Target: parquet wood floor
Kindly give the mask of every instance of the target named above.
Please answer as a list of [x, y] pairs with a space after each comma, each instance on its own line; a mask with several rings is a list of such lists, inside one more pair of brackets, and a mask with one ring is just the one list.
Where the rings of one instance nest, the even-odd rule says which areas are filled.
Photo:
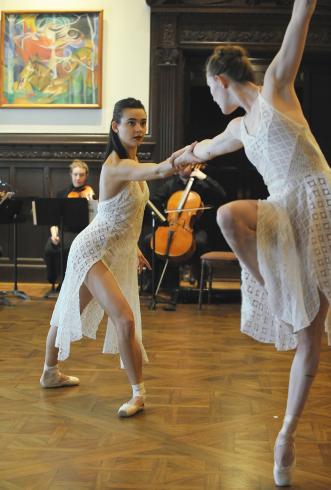
[[[54, 301], [40, 298], [48, 287], [20, 285], [23, 290], [33, 296], [31, 301], [14, 300], [15, 306], [0, 307], [0, 347], [1, 353], [0, 376], [0, 490], [106, 490], [268, 490], [275, 489], [272, 478], [272, 456], [274, 439], [279, 427], [285, 403], [288, 371], [293, 353], [279, 353], [271, 346], [259, 344], [239, 333], [239, 304], [206, 305], [200, 313], [194, 305], [179, 305], [176, 312], [165, 312], [161, 307], [151, 312], [143, 302], [144, 343], [151, 361], [144, 369], [148, 396], [147, 411], [131, 419], [117, 419], [116, 408], [131, 395], [124, 373], [119, 367], [118, 358], [101, 354], [104, 329], [103, 323], [96, 341], [86, 339], [73, 345], [71, 358], [65, 364], [65, 372], [81, 377], [80, 387], [43, 390], [38, 386], [43, 359], [45, 337]], [[297, 440], [297, 467], [294, 490], [331, 490], [331, 352], [324, 338], [321, 367], [300, 425]]]

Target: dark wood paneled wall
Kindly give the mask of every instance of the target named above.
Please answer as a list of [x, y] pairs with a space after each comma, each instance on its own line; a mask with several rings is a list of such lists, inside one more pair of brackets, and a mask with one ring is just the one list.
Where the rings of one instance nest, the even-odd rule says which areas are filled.
[[[266, 66], [279, 47], [290, 15], [293, 0], [145, 0], [151, 8], [150, 112], [150, 134], [141, 149], [141, 159], [147, 161], [159, 161], [166, 157], [175, 149], [197, 138], [210, 137], [220, 131], [228, 121], [211, 104], [205, 93], [203, 62], [217, 44], [231, 42], [240, 43], [248, 49], [260, 78]], [[94, 188], [98, 189], [98, 177], [103, 158], [107, 135], [86, 135], [2, 134], [0, 138], [0, 177], [11, 183], [21, 196], [40, 196], [51, 197], [68, 182], [68, 165], [76, 157], [84, 160], [90, 165], [90, 182]], [[331, 163], [331, 141], [328, 122], [331, 106], [331, 1], [319, 0], [318, 7], [313, 19], [303, 61], [297, 83], [298, 92], [307, 118], [327, 158]], [[263, 183], [252, 167], [248, 165], [244, 153], [236, 153], [223, 160], [222, 165], [210, 164], [210, 173], [225, 185], [229, 199], [265, 196], [266, 191]], [[29, 220], [20, 226], [19, 254], [20, 279], [45, 278], [42, 255], [48, 229], [34, 227]], [[8, 278], [12, 265], [12, 233], [8, 226], [0, 226], [0, 244], [5, 252], [0, 262], [0, 279]]]
[[[224, 43], [236, 43], [245, 46], [256, 63], [260, 60], [269, 61], [279, 48], [290, 16], [293, 0], [145, 0], [151, 8], [151, 101], [152, 137], [159, 142], [157, 149], [159, 158], [165, 158], [172, 149], [181, 145], [184, 141], [185, 99], [190, 86], [190, 72], [188, 64], [193, 53], [198, 54], [205, 60], [216, 45]], [[323, 107], [330, 111], [331, 101], [328, 86], [331, 74], [330, 60], [331, 52], [331, 2], [327, 0], [319, 0], [317, 10], [312, 20], [300, 76], [305, 81], [303, 95], [305, 112], [319, 141], [327, 156], [331, 160], [331, 147], [330, 138], [325, 136], [327, 120], [319, 117], [321, 107], [317, 105], [317, 99], [321, 99]]]
[[[71, 181], [69, 174], [69, 164], [76, 158], [83, 160], [88, 164], [90, 169], [89, 182], [98, 195], [100, 169], [104, 158], [104, 153], [107, 139], [107, 135], [81, 135], [1, 134], [0, 139], [0, 178], [11, 184], [19, 197], [55, 197], [58, 191], [69, 185]], [[18, 248], [19, 280], [45, 280], [45, 268], [43, 259], [44, 247], [49, 233], [48, 226], [33, 226], [30, 202], [27, 198], [23, 211], [25, 221], [18, 224]], [[13, 275], [13, 230], [11, 225], [0, 225], [0, 245], [4, 254], [0, 259], [0, 280], [10, 280]], [[140, 148], [139, 156], [141, 161], [151, 161], [156, 144], [149, 139]]]

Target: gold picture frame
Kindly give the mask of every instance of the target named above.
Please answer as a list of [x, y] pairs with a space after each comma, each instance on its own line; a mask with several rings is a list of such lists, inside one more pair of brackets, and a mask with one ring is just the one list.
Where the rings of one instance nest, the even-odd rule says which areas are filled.
[[92, 11], [2, 11], [1, 23], [0, 68], [0, 107], [5, 108], [102, 108], [102, 56], [103, 10]]

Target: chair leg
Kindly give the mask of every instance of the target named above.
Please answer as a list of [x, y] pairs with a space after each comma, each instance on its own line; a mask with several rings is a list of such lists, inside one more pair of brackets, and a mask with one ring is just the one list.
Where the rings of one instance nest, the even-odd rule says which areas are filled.
[[209, 268], [208, 273], [208, 304], [212, 303], [211, 302], [211, 299], [212, 283], [213, 269], [211, 265], [209, 265], [208, 268]]
[[204, 278], [205, 264], [203, 260], [202, 259], [201, 268], [200, 282], [199, 289], [199, 294], [198, 305], [198, 309], [201, 310], [202, 306], [202, 300], [203, 288]]

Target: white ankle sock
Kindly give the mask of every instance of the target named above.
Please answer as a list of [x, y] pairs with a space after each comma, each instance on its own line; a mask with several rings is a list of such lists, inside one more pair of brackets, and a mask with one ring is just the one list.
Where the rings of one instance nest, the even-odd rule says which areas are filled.
[[146, 394], [146, 391], [144, 386], [144, 382], [141, 382], [141, 383], [133, 385], [132, 386], [132, 394], [133, 398], [136, 397], [142, 397], [144, 398]]

